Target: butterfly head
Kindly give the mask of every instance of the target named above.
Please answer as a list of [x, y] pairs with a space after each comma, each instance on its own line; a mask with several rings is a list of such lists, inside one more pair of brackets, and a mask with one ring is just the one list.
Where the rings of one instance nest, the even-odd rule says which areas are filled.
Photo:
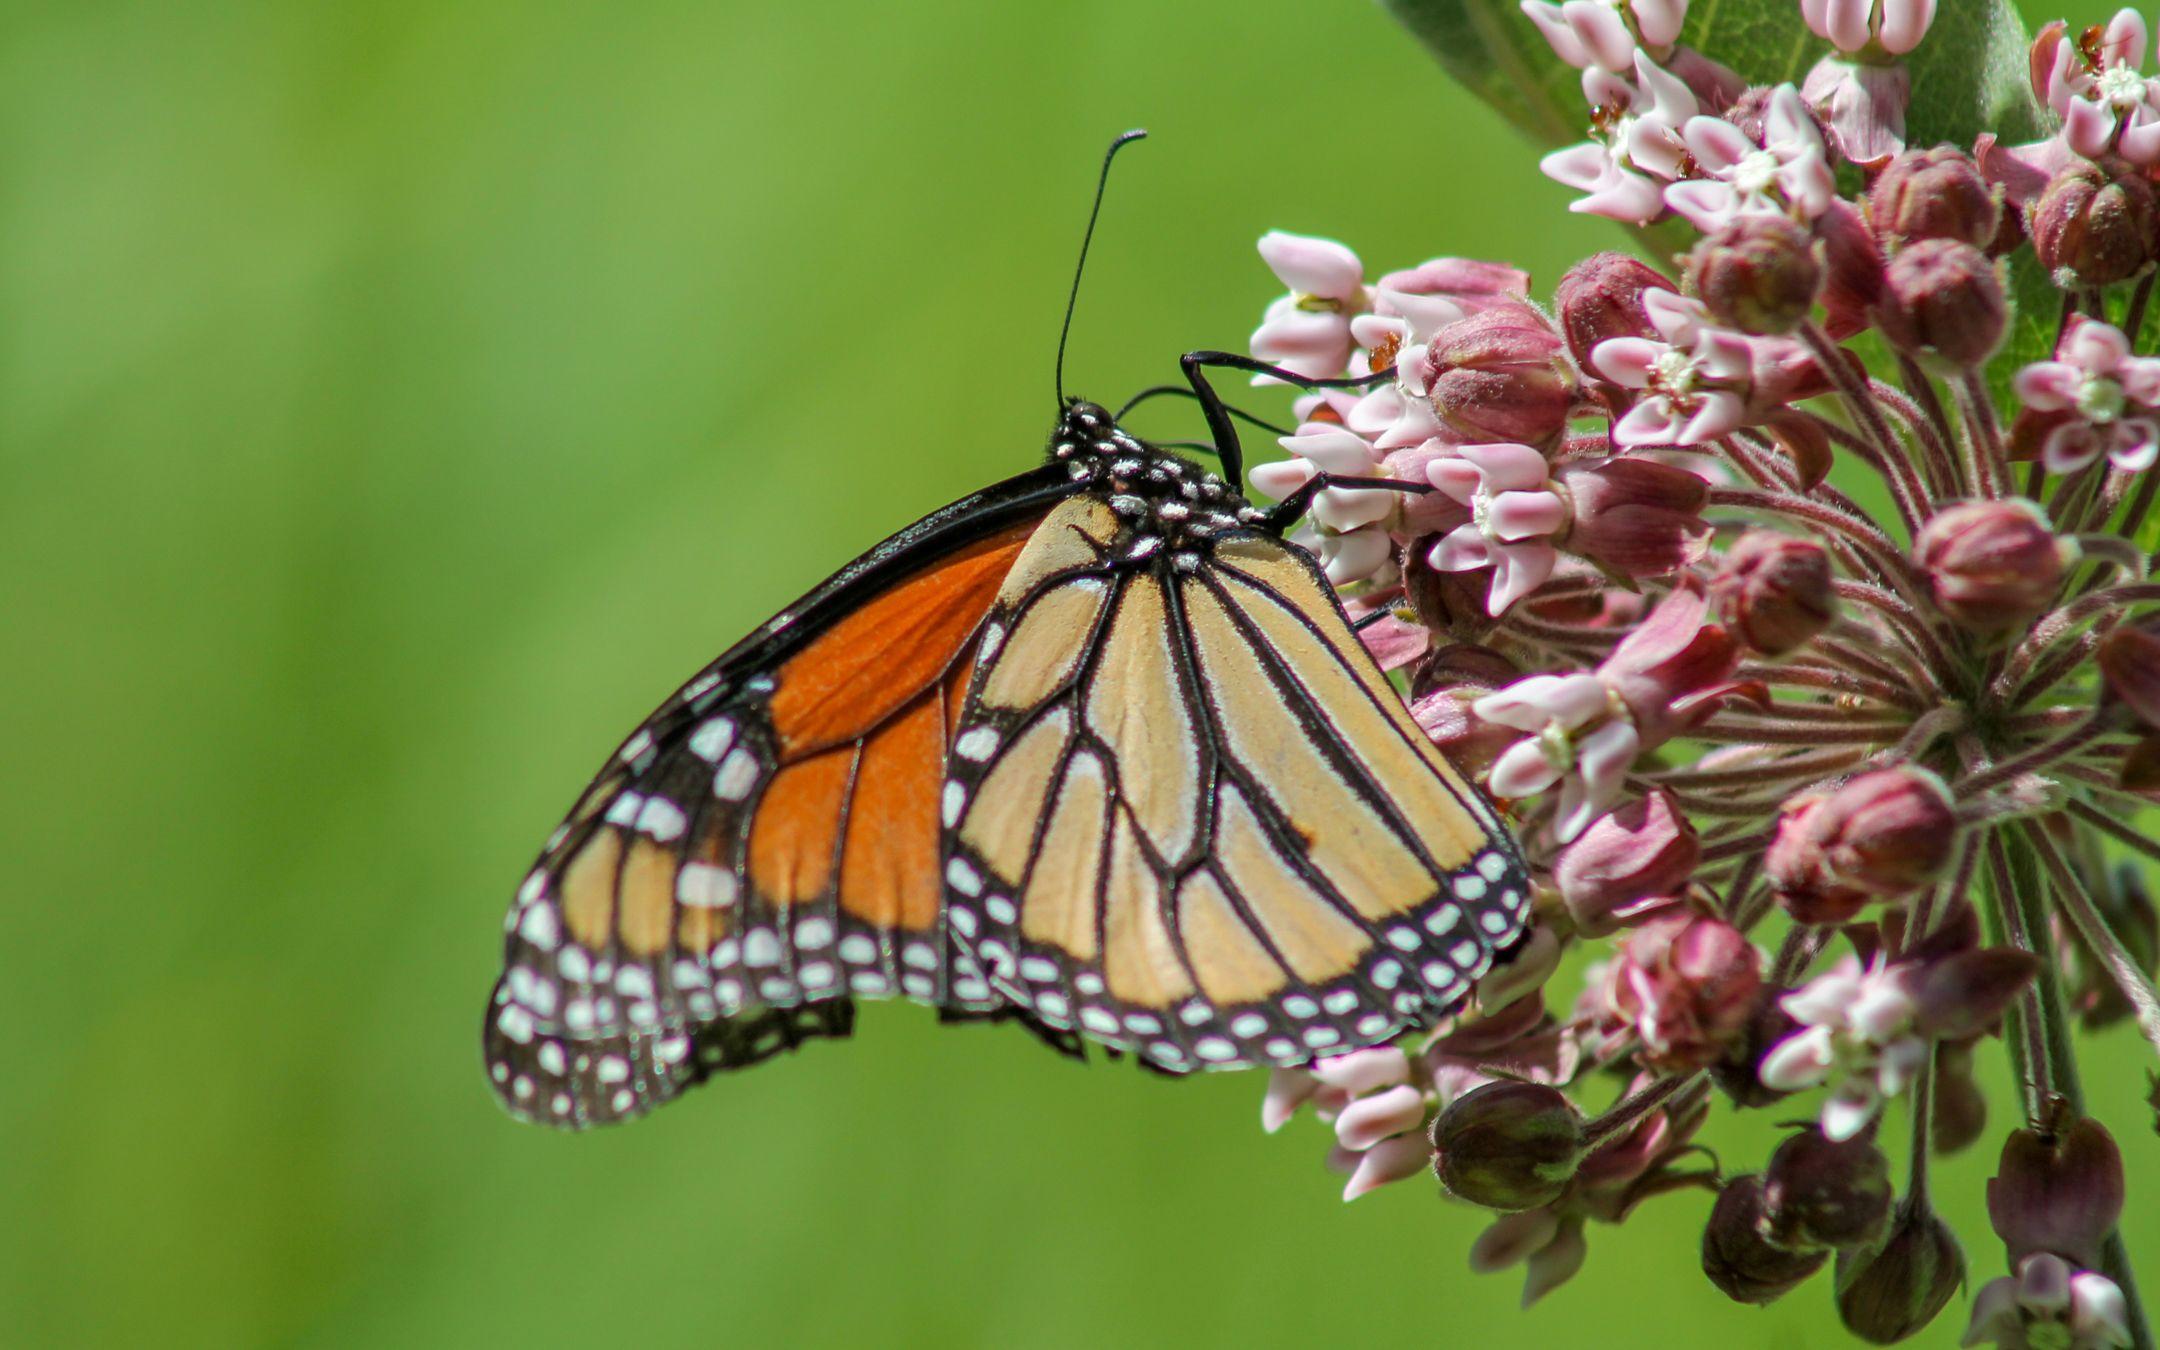
[[1126, 432], [1106, 409], [1084, 400], [1068, 400], [1050, 445], [1050, 459], [1065, 465], [1070, 476], [1089, 490], [1102, 493], [1116, 513], [1127, 518], [1144, 535], [1156, 535], [1174, 550], [1187, 544], [1199, 544], [1225, 530], [1257, 525], [1265, 517], [1218, 475]]

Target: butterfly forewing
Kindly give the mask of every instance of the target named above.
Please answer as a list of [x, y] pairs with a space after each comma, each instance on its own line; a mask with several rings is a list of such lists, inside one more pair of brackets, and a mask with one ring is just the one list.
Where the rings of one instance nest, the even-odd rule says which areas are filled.
[[1259, 530], [1236, 498], [1186, 490], [1211, 481], [1176, 460], [1137, 451], [1113, 491], [1081, 495], [1053, 510], [1005, 580], [988, 620], [943, 799], [950, 926], [999, 988], [1046, 1023], [1137, 1053], [1162, 1069], [1296, 1062], [1374, 1042], [1449, 1011], [1524, 928], [1529, 894], [1520, 862], [1489, 807], [1441, 760], [1362, 648], [1309, 558]]
[[813, 1037], [849, 1034], [852, 996], [904, 995], [960, 1015], [1005, 1008], [968, 956], [953, 949], [944, 928], [937, 801], [980, 627], [1000, 584], [1046, 506], [1039, 474], [928, 518], [833, 580], [707, 669], [647, 720], [597, 776], [526, 881], [510, 913], [506, 960], [483, 1037], [492, 1080], [515, 1113], [575, 1127], [636, 1116], [712, 1071], [750, 1064]]

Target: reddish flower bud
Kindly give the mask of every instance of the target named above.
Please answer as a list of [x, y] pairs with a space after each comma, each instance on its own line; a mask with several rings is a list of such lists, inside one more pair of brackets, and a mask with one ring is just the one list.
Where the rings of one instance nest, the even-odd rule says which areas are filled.
[[1836, 1270], [1836, 1299], [1840, 1317], [1848, 1329], [1872, 1344], [1891, 1344], [1916, 1334], [1937, 1316], [1964, 1282], [1965, 1265], [1962, 1252], [1950, 1227], [1926, 1207], [1901, 1206], [1889, 1233], [1878, 1247], [1840, 1252]]
[[2119, 1220], [2125, 1203], [2125, 1178], [2120, 1151], [2104, 1127], [2090, 1118], [2080, 1118], [2050, 1135], [2026, 1128], [2015, 1131], [2006, 1139], [1997, 1174], [1986, 1186], [1990, 1220], [2008, 1248], [2012, 1266], [2035, 1252], [2050, 1252], [2086, 1268], [2099, 1265], [2101, 1245]]
[[[1429, 560], [1438, 536], [1427, 535], [1419, 538], [1402, 551], [1404, 592], [1419, 622], [1432, 632], [1465, 643], [1480, 642], [1499, 622], [1490, 613], [1489, 596], [1493, 573], [1490, 567], [1447, 573], [1434, 568]], [[1428, 497], [1442, 497], [1441, 493], [1427, 493]]]
[[2146, 726], [2160, 729], [2160, 623], [2150, 623], [2118, 629], [2102, 642], [2097, 655], [2097, 662], [2104, 680], [2107, 697], [2129, 707]]
[[1617, 252], [1602, 252], [1579, 263], [1562, 276], [1555, 293], [1555, 311], [1570, 352], [1582, 369], [1591, 369], [1590, 354], [1600, 341], [1620, 337], [1659, 338], [1640, 300], [1646, 290], [1678, 291], [1677, 285], [1636, 258]]
[[1432, 1136], [1437, 1174], [1450, 1193], [1475, 1204], [1502, 1211], [1530, 1210], [1557, 1200], [1576, 1173], [1584, 1152], [1582, 1117], [1556, 1088], [1526, 1082], [1498, 1081], [1473, 1089], [1448, 1106], [1435, 1121]]
[[1945, 1042], [1938, 1046], [1935, 1060], [1931, 1141], [1935, 1153], [1945, 1156], [1956, 1154], [1971, 1146], [1985, 1131], [1987, 1116], [1987, 1096], [1972, 1074], [1973, 1051], [1971, 1042]]
[[1459, 643], [1436, 649], [1412, 674], [1412, 713], [1415, 720], [1458, 771], [1473, 779], [1480, 779], [1494, 760], [1520, 737], [1517, 730], [1473, 716], [1469, 707], [1475, 700], [1515, 681], [1521, 673], [1506, 657], [1488, 648]]
[[1998, 633], [2021, 627], [2052, 604], [2067, 568], [2077, 559], [2077, 545], [2056, 535], [2042, 507], [2016, 498], [1958, 503], [1936, 512], [1923, 526], [1913, 544], [1913, 558], [1925, 572], [1935, 604], [1946, 616], [1977, 633]]
[[1840, 198], [1816, 221], [1816, 232], [1824, 247], [1825, 280], [1819, 297], [1825, 309], [1825, 332], [1839, 341], [1871, 326], [1872, 312], [1882, 293], [1885, 258], [1876, 237], [1856, 208]]
[[1704, 1231], [1701, 1254], [1704, 1273], [1719, 1290], [1737, 1302], [1757, 1305], [1768, 1304], [1808, 1279], [1829, 1260], [1829, 1250], [1793, 1251], [1773, 1243], [1763, 1233], [1765, 1210], [1762, 1178], [1750, 1175], [1733, 1178], [1719, 1193]]
[[1917, 1029], [1931, 1039], [1958, 1040], [1978, 1036], [1993, 1028], [2012, 1002], [2020, 996], [2040, 970], [2040, 960], [2031, 953], [2005, 946], [1961, 952], [1916, 965], [1910, 987]]
[[1723, 624], [1751, 648], [1764, 654], [1783, 655], [1805, 644], [1829, 626], [1837, 611], [1830, 556], [1820, 544], [1766, 530], [1748, 530], [1725, 554], [1709, 586]]
[[1763, 1176], [1766, 1235], [1784, 1247], [1798, 1249], [1815, 1247], [1848, 1248], [1869, 1242], [1876, 1236], [1888, 1214], [1893, 1193], [1887, 1158], [1867, 1135], [1832, 1142], [1818, 1127], [1810, 1126], [1788, 1137], [1774, 1152]]
[[1688, 271], [1695, 292], [1718, 323], [1753, 335], [1787, 334], [1810, 314], [1824, 279], [1824, 265], [1811, 233], [1785, 215], [1739, 214], [1700, 240], [1688, 259]]
[[1848, 920], [1872, 900], [1902, 897], [1936, 879], [1950, 865], [1956, 845], [1956, 814], [1946, 786], [1936, 775], [1913, 766], [1863, 773], [1830, 794], [1808, 794], [1785, 804], [1765, 859], [1765, 870], [1787, 911], [1807, 923], [1830, 923]]
[[1631, 801], [1593, 822], [1556, 860], [1552, 878], [1579, 930], [1587, 937], [1604, 936], [1639, 919], [1684, 892], [1699, 861], [1701, 850], [1698, 834], [1666, 790], [1657, 788], [1647, 797]]
[[1895, 347], [1961, 371], [1977, 369], [1998, 349], [2008, 325], [2008, 305], [1998, 267], [1976, 248], [1953, 240], [1930, 239], [1911, 245], [1893, 256], [1884, 273], [1883, 294], [1876, 308], [1876, 322], [1886, 340]]
[[1557, 439], [1565, 429], [1575, 399], [1576, 378], [1558, 337], [1540, 314], [1524, 305], [1500, 305], [1441, 328], [1427, 348], [1425, 376], [1430, 402], [1438, 418], [1472, 441], [1544, 446]]
[[1682, 909], [1647, 920], [1629, 934], [1609, 970], [1602, 996], [1605, 1013], [1634, 1032], [1642, 1044], [1637, 1058], [1648, 1068], [1667, 1071], [1707, 1067], [1720, 1061], [1745, 1028], [1755, 1008], [1762, 980], [1760, 952], [1731, 924]]
[[1868, 214], [1879, 237], [1892, 249], [1924, 239], [1950, 239], [1988, 250], [1994, 243], [2002, 214], [1998, 191], [1989, 185], [1969, 156], [1947, 145], [1927, 150], [1909, 150], [1890, 161], [1868, 191]]
[[2160, 212], [2152, 186], [2136, 175], [2113, 177], [2097, 167], [2087, 166], [2060, 173], [2027, 209], [2026, 224], [2038, 259], [2062, 289], [2102, 288], [2134, 277], [2152, 261], [2155, 228]]
[[1707, 553], [1712, 530], [1700, 515], [1709, 491], [1704, 478], [1689, 470], [1647, 459], [1620, 456], [1591, 464], [1565, 463], [1553, 473], [1572, 509], [1572, 520], [1562, 546], [1613, 573], [1634, 578], [1672, 575], [1692, 565]]

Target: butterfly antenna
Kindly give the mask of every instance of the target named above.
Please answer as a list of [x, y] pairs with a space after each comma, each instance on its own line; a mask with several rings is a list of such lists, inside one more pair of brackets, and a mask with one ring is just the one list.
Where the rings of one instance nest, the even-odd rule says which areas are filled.
[[1058, 342], [1055, 371], [1056, 394], [1059, 408], [1065, 407], [1065, 397], [1062, 380], [1065, 352], [1089, 247], [1102, 204], [1112, 163], [1118, 153], [1125, 145], [1146, 137], [1146, 130], [1136, 129], [1120, 134], [1109, 146], [1104, 157], [1074, 274]]

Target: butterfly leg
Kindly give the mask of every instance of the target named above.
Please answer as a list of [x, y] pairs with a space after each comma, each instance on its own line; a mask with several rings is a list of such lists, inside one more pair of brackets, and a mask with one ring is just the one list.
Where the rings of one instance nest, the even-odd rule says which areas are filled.
[[1419, 495], [1435, 490], [1428, 484], [1401, 479], [1341, 475], [1320, 471], [1289, 495], [1268, 508], [1264, 524], [1271, 532], [1282, 533], [1309, 511], [1312, 499], [1320, 492], [1329, 488], [1372, 489]]
[[1180, 357], [1180, 367], [1202, 409], [1225, 479], [1242, 490], [1244, 481], [1241, 444], [1228, 407], [1203, 373], [1206, 368], [1230, 369], [1265, 375], [1304, 389], [1337, 388], [1363, 388], [1392, 377], [1392, 370], [1364, 376], [1315, 380], [1250, 357], [1228, 352], [1202, 350], [1187, 353]]

